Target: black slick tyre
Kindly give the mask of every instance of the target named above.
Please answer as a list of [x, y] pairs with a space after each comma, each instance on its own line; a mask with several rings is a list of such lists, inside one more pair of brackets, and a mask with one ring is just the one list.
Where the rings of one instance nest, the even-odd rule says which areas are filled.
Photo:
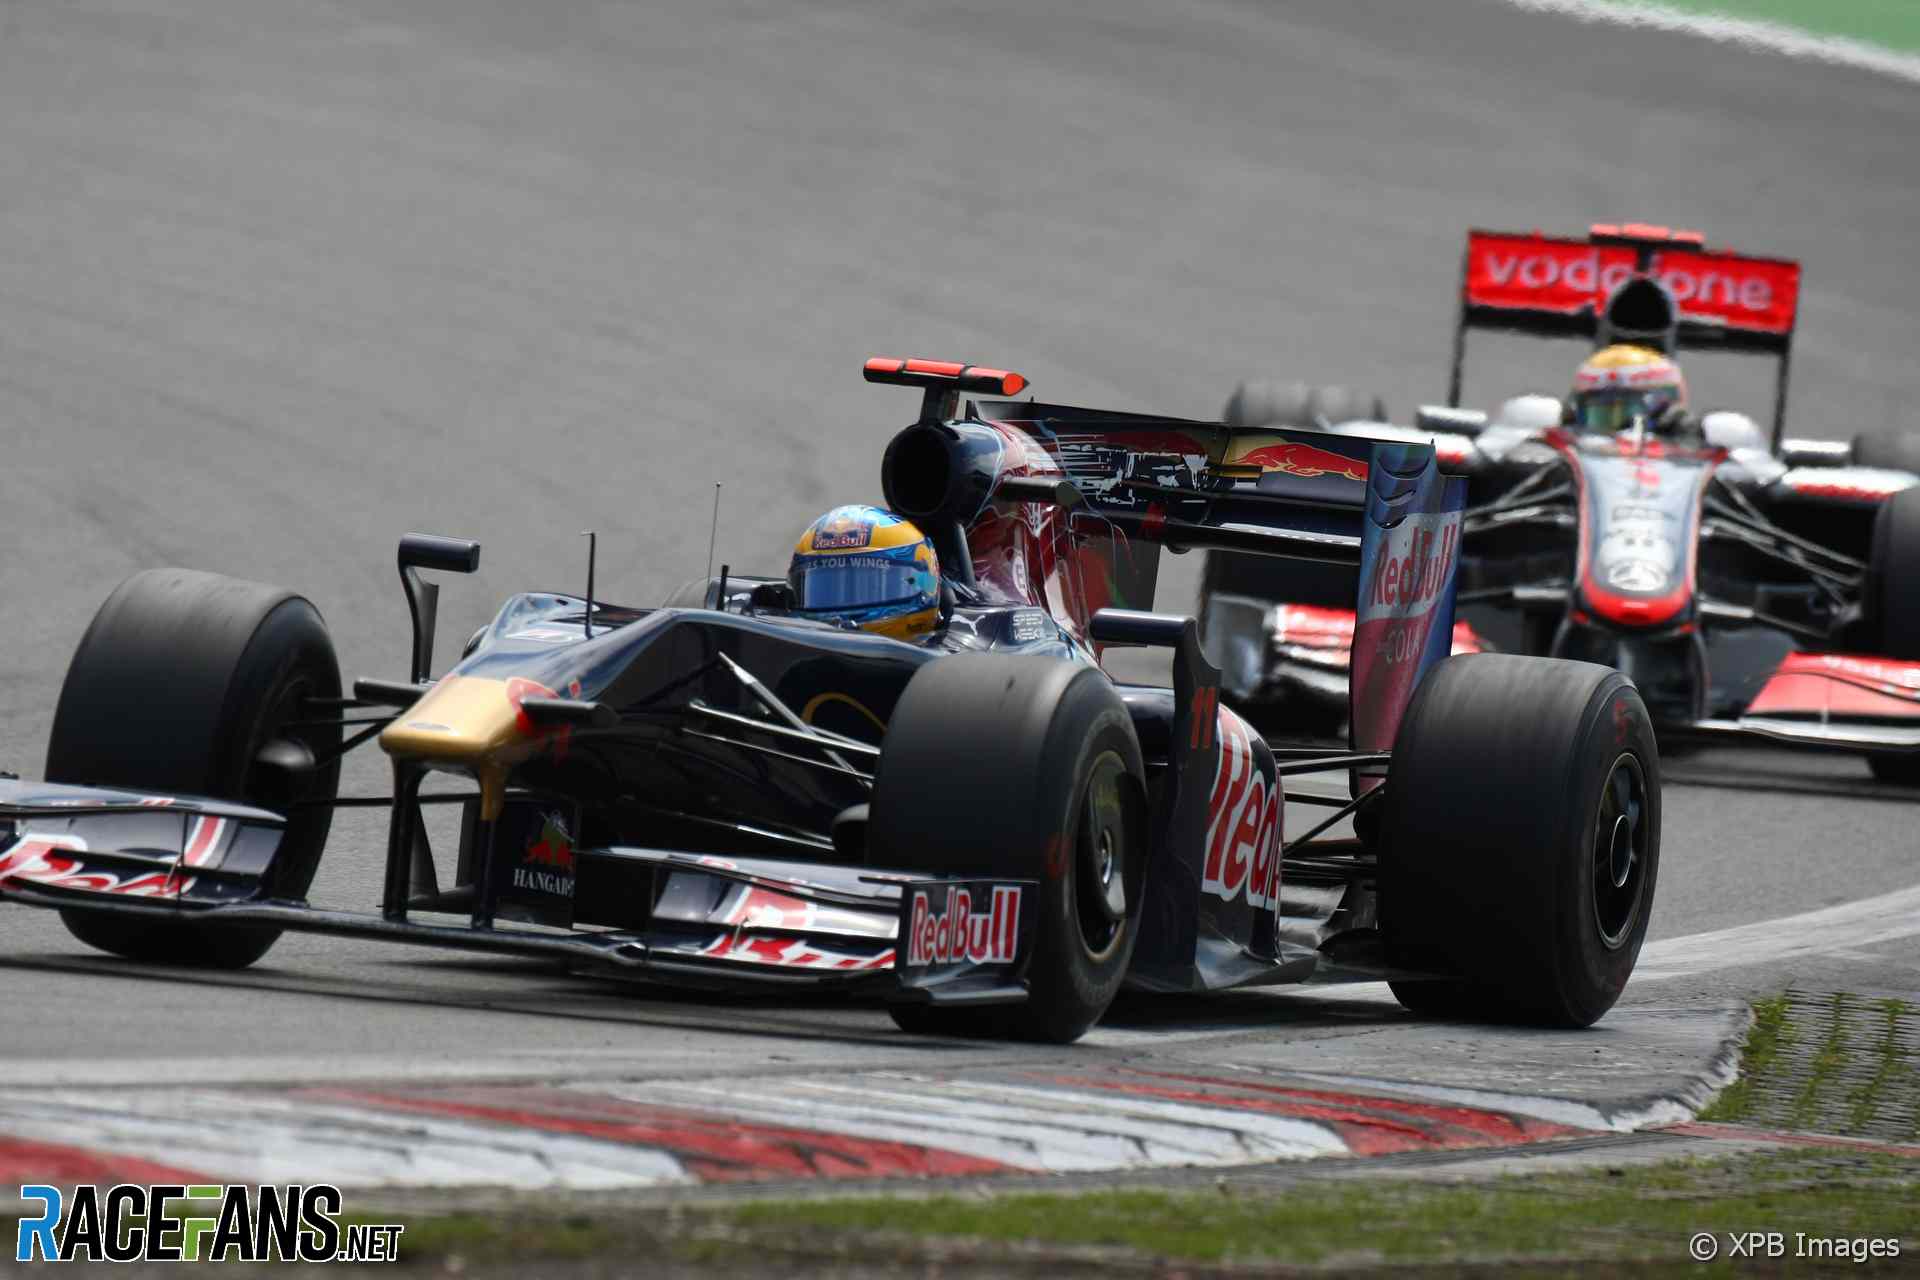
[[1895, 428], [1883, 428], [1879, 430], [1855, 434], [1851, 443], [1851, 458], [1853, 465], [1911, 472], [1920, 475], [1920, 431]]
[[[269, 898], [303, 898], [312, 880], [330, 825], [339, 765], [294, 771], [261, 757], [269, 743], [293, 744], [315, 759], [328, 760], [339, 751], [340, 728], [299, 725], [314, 718], [305, 700], [340, 696], [337, 660], [325, 624], [308, 600], [279, 589], [202, 572], [162, 568], [138, 573], [117, 588], [98, 611], [74, 654], [55, 712], [45, 772], [49, 781], [225, 798], [288, 814], [289, 822], [263, 889]], [[232, 968], [250, 965], [274, 943], [281, 930], [264, 927], [211, 927], [68, 909], [61, 916], [74, 937], [110, 953], [145, 962]]]
[[1118, 991], [1137, 935], [1148, 838], [1142, 757], [1130, 716], [1108, 678], [1095, 668], [1050, 658], [973, 654], [941, 658], [922, 667], [907, 686], [889, 721], [876, 774], [867, 835], [868, 860], [875, 866], [947, 876], [1038, 880], [1037, 926], [1025, 1003], [979, 1009], [904, 1004], [893, 1009], [896, 1023], [912, 1032], [991, 1036], [1060, 1043], [1076, 1040], [1101, 1017]]
[[1237, 385], [1223, 411], [1223, 422], [1239, 430], [1267, 426], [1315, 430], [1320, 419], [1335, 424], [1356, 420], [1385, 421], [1387, 416], [1383, 397], [1363, 395], [1338, 385], [1313, 386], [1303, 382], [1252, 380]]
[[[1875, 518], [1866, 587], [1866, 610], [1877, 629], [1879, 652], [1889, 658], [1920, 662], [1920, 589], [1915, 580], [1920, 568], [1920, 486], [1893, 494], [1883, 504]], [[1886, 752], [1869, 756], [1870, 767], [1879, 779], [1900, 784], [1920, 786], [1920, 753]], [[1914, 446], [1913, 468], [1920, 468], [1920, 437], [1901, 437]]]
[[1651, 721], [1638, 692], [1623, 674], [1597, 665], [1500, 653], [1447, 658], [1422, 680], [1399, 727], [1383, 800], [1380, 893], [1381, 926], [1395, 967], [1434, 975], [1435, 981], [1394, 981], [1395, 996], [1418, 1012], [1563, 1027], [1590, 1026], [1615, 1003], [1634, 967], [1650, 917], [1659, 864], [1660, 768]]

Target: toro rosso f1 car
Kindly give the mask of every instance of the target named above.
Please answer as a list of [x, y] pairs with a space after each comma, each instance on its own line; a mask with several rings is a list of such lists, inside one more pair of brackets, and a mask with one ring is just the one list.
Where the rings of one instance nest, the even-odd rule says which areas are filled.
[[[1704, 250], [1697, 234], [1632, 224], [1594, 227], [1586, 239], [1470, 232], [1456, 333], [1449, 407], [1423, 408], [1413, 429], [1362, 420], [1326, 426], [1338, 435], [1433, 442], [1446, 472], [1466, 478], [1471, 489], [1462, 535], [1460, 652], [1498, 646], [1610, 664], [1633, 676], [1666, 743], [1689, 738], [1761, 740], [1864, 754], [1880, 778], [1920, 784], [1920, 593], [1909, 579], [1920, 558], [1920, 435], [1874, 429], [1841, 441], [1786, 438], [1785, 400], [1799, 284], [1798, 263]], [[1222, 655], [1229, 699], [1262, 724], [1274, 713], [1333, 721], [1345, 710], [1344, 674], [1354, 633], [1351, 606], [1321, 579], [1281, 584], [1257, 561], [1212, 555], [1201, 609], [1210, 651]], [[1467, 336], [1482, 328], [1598, 343], [1570, 402], [1536, 394], [1513, 398], [1493, 415], [1458, 409]], [[1648, 412], [1635, 380], [1669, 383], [1684, 396], [1677, 354], [1695, 349], [1767, 354], [1778, 362], [1772, 436], [1741, 413]], [[1255, 383], [1238, 390], [1226, 416], [1242, 429], [1320, 406], [1346, 409], [1353, 400], [1326, 390], [1285, 405]], [[1302, 496], [1362, 487], [1362, 475], [1336, 476], [1313, 464], [1290, 474]]]
[[[866, 379], [922, 389], [922, 413], [884, 451], [886, 503], [938, 545], [940, 625], [908, 642], [830, 624], [800, 609], [787, 580], [719, 574], [648, 610], [544, 591], [510, 597], [450, 669], [431, 679], [437, 589], [421, 571], [471, 572], [480, 547], [454, 538], [407, 535], [398, 562], [415, 630], [407, 680], [360, 679], [343, 695], [327, 630], [307, 600], [285, 591], [187, 570], [143, 571], [110, 595], [79, 645], [58, 703], [44, 783], [0, 783], [0, 900], [58, 909], [80, 940], [136, 961], [245, 966], [287, 929], [547, 958], [597, 973], [731, 989], [836, 989], [880, 994], [905, 1029], [1067, 1041], [1084, 1033], [1123, 987], [1183, 994], [1261, 983], [1385, 976], [1413, 1008], [1585, 1026], [1614, 1004], [1646, 931], [1659, 866], [1660, 776], [1649, 717], [1630, 680], [1598, 665], [1511, 655], [1446, 658], [1465, 487], [1438, 474], [1431, 448], [1015, 401], [1020, 375], [941, 362], [875, 359]], [[1368, 658], [1354, 664], [1355, 749], [1271, 744], [1225, 706], [1192, 618], [1148, 613], [1160, 548], [1220, 548], [1343, 569], [1356, 595]], [[335, 810], [351, 804], [391, 807], [379, 912], [327, 909], [304, 901]], [[1300, 502], [1270, 485], [1290, 450], [1365, 476], [1328, 501]], [[1169, 646], [1172, 688], [1119, 685], [1098, 664], [1105, 645]], [[391, 794], [339, 795], [341, 755], [372, 740], [391, 760]], [[422, 814], [433, 803], [460, 806], [458, 847], [433, 849]], [[1349, 777], [1348, 795], [1290, 795], [1286, 778], [1331, 770]], [[1325, 819], [1283, 843], [1286, 805], [1320, 805]], [[1356, 837], [1325, 834], [1351, 815]]]

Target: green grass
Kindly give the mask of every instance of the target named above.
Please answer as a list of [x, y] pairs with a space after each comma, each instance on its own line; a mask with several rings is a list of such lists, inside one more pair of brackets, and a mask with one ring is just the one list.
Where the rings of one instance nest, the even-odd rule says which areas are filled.
[[1846, 1064], [1848, 1056], [1848, 1039], [1845, 1019], [1849, 1009], [1849, 997], [1844, 993], [1836, 992], [1829, 998], [1829, 1015], [1825, 1034], [1811, 1064], [1811, 1069], [1796, 1095], [1790, 1113], [1793, 1126], [1800, 1128], [1814, 1128], [1821, 1114], [1826, 1092], [1835, 1077]]
[[[1652, 0], [1658, 7], [1767, 22], [1798, 28], [1816, 35], [1843, 37], [1903, 52], [1920, 52], [1920, 5], [1911, 0]], [[1618, 7], [1634, 7], [1637, 0], [1612, 0]]]
[[1757, 1103], [1757, 1083], [1768, 1079], [1782, 1052], [1794, 1042], [1795, 1034], [1789, 1015], [1789, 997], [1784, 994], [1756, 1002], [1753, 1007], [1754, 1019], [1742, 1047], [1738, 1079], [1699, 1113], [1699, 1119], [1721, 1122], [1738, 1122], [1751, 1118]]
[[[526, 1217], [503, 1215], [459, 1214], [406, 1219], [399, 1246], [401, 1260], [412, 1261], [460, 1256], [470, 1261], [531, 1258], [582, 1259], [620, 1254], [632, 1240], [632, 1232], [623, 1229], [619, 1223], [582, 1214], [562, 1214], [551, 1217]], [[377, 1215], [352, 1215], [345, 1222], [394, 1221]]]
[[[1849, 1129], [1854, 1132], [1864, 1130], [1878, 1118], [1880, 1105], [1896, 1095], [1911, 1099], [1920, 1096], [1920, 1080], [1916, 1080], [1914, 1068], [1905, 1062], [1899, 1041], [1899, 1022], [1910, 1011], [1906, 1003], [1896, 998], [1878, 1001], [1883, 1017], [1881, 1037], [1875, 1047], [1877, 1063], [1874, 1075], [1849, 1096]], [[1920, 1136], [1920, 1106], [1914, 1106], [1907, 1137]]]
[[1277, 1261], [1308, 1264], [1441, 1263], [1493, 1258], [1571, 1263], [1636, 1260], [1685, 1263], [1685, 1243], [1697, 1231], [1816, 1231], [1824, 1235], [1913, 1238], [1920, 1230], [1920, 1162], [1856, 1153], [1800, 1151], [1785, 1154], [1501, 1180], [1470, 1185], [1406, 1181], [1310, 1182], [1260, 1194], [1129, 1190], [1070, 1195], [1024, 1194], [986, 1197], [884, 1198], [747, 1205], [728, 1216], [751, 1239], [838, 1241], [843, 1249], [883, 1248], [901, 1238], [953, 1240], [1002, 1245], [1117, 1246], [1151, 1258], [1200, 1262]]
[[1754, 1004], [1754, 1020], [1742, 1045], [1739, 1078], [1699, 1113], [1702, 1120], [1777, 1126], [1902, 1142], [1920, 1139], [1920, 1066], [1904, 1047], [1903, 1038], [1911, 1035], [1915, 1009], [1901, 999], [1869, 1000], [1849, 992], [1817, 996], [1789, 992]]

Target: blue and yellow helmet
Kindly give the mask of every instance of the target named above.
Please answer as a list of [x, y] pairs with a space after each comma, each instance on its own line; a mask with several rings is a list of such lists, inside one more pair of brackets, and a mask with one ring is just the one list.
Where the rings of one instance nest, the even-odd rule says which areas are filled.
[[811, 524], [796, 544], [787, 575], [799, 613], [827, 617], [865, 630], [899, 639], [910, 639], [933, 631], [939, 622], [940, 569], [932, 543], [911, 521], [873, 506], [851, 505], [834, 508]]

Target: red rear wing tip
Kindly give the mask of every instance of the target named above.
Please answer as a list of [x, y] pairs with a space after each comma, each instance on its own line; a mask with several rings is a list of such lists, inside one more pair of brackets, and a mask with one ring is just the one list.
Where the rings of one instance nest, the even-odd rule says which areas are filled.
[[1663, 225], [1633, 222], [1623, 224], [1595, 223], [1590, 225], [1588, 236], [1590, 244], [1664, 244], [1669, 243], [1700, 248], [1704, 248], [1704, 234], [1697, 230], [1669, 228]]
[[1007, 396], [1016, 395], [1027, 386], [1027, 378], [1016, 372], [937, 360], [872, 357], [865, 362], [864, 375], [866, 382]]

